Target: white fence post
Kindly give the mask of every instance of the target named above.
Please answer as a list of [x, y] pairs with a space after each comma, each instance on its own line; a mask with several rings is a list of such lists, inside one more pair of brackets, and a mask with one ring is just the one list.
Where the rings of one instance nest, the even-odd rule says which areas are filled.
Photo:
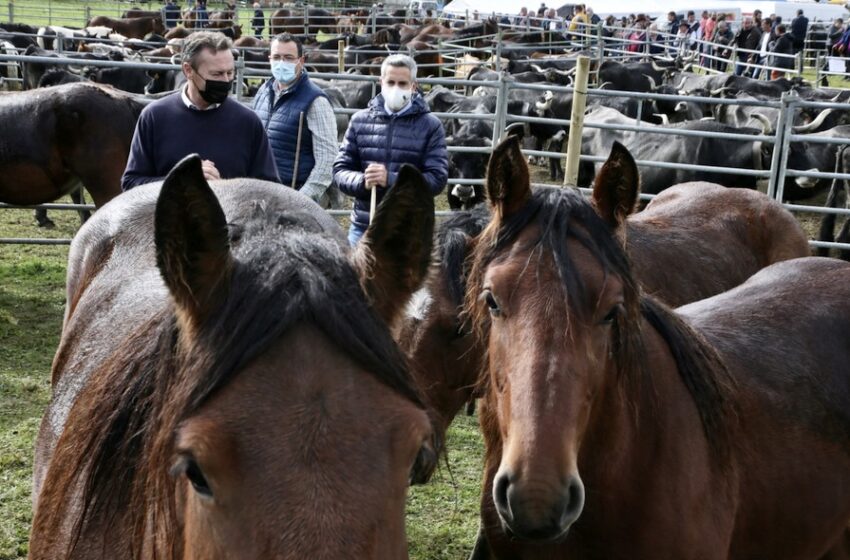
[[[780, 112], [780, 119], [781, 125], [777, 123], [777, 140], [778, 144], [774, 147], [774, 156], [771, 167], [773, 171], [777, 147], [782, 151], [778, 160], [778, 171], [772, 175], [775, 176], [775, 200], [782, 202], [784, 193], [784, 185], [786, 176], [788, 157], [790, 150], [790, 138], [792, 131], [797, 102], [800, 96], [793, 90], [782, 94], [781, 99], [782, 106]], [[768, 197], [774, 194], [771, 190], [769, 184]]]
[[508, 102], [509, 100], [508, 89], [509, 85], [504, 71], [500, 71], [498, 83], [496, 104], [494, 116], [492, 143], [494, 147], [498, 142], [506, 126]]

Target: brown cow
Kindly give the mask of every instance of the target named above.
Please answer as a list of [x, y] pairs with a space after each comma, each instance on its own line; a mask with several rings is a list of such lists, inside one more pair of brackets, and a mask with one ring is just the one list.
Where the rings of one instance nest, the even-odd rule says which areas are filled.
[[166, 32], [160, 15], [153, 17], [146, 17], [123, 19], [111, 18], [107, 16], [95, 16], [88, 22], [87, 27], [96, 26], [103, 26], [111, 28], [114, 31], [128, 38], [143, 39], [150, 33], [162, 34]]

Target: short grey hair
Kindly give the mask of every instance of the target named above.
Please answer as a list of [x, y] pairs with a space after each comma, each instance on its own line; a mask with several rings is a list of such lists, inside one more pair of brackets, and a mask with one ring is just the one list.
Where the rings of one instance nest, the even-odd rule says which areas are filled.
[[214, 53], [232, 49], [232, 41], [222, 33], [218, 32], [201, 31], [192, 33], [185, 41], [182, 51], [182, 62], [188, 62], [193, 69], [196, 69], [197, 60], [201, 52], [208, 49]]
[[389, 67], [395, 67], [400, 68], [404, 67], [409, 69], [411, 74], [411, 80], [415, 80], [417, 75], [417, 66], [413, 58], [405, 54], [392, 54], [384, 59], [381, 66], [381, 78], [384, 77]]

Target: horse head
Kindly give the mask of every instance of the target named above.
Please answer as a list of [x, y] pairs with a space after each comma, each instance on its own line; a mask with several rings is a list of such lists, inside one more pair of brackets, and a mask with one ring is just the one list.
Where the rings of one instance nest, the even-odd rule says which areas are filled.
[[[33, 532], [33, 554], [37, 557], [62, 557], [67, 551], [88, 558], [116, 557], [129, 550], [141, 558], [146, 550], [167, 558], [407, 558], [404, 513], [407, 486], [427, 480], [435, 467], [439, 449], [428, 412], [389, 329], [423, 279], [429, 263], [434, 221], [433, 200], [418, 170], [403, 166], [357, 249], [351, 251], [338, 224], [308, 199], [273, 184], [243, 178], [211, 187], [203, 177], [200, 157], [188, 156], [169, 173], [157, 195], [156, 186], [132, 192], [122, 203], [147, 209], [126, 229], [139, 248], [110, 271], [118, 282], [149, 290], [143, 297], [131, 289], [133, 301], [161, 301], [155, 313], [148, 305], [128, 338], [108, 342], [116, 348], [104, 367], [97, 364], [68, 419], [54, 462], [65, 470], [53, 469], [43, 485]], [[68, 526], [77, 528], [63, 547], [61, 538], [41, 539], [39, 535], [62, 535]], [[107, 258], [119, 260], [124, 246]], [[141, 274], [148, 282], [132, 283]]]
[[475, 243], [465, 305], [486, 356], [482, 381], [487, 391], [481, 411], [481, 422], [487, 436], [493, 503], [504, 530], [515, 538], [546, 542], [561, 541], [584, 512], [585, 489], [580, 470], [584, 442], [599, 410], [599, 403], [617, 393], [614, 384], [621, 364], [611, 356], [630, 347], [624, 325], [638, 320], [638, 291], [630, 275], [621, 237], [624, 219], [636, 205], [639, 178], [636, 166], [628, 151], [616, 142], [610, 156], [596, 177], [593, 205], [574, 189], [545, 188], [532, 191], [518, 138], [509, 137], [494, 150], [487, 172], [487, 194], [494, 218]]

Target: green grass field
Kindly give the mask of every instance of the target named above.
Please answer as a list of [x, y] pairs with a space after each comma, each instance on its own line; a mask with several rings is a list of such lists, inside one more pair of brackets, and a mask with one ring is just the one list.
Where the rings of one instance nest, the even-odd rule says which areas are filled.
[[[0, 560], [20, 559], [26, 556], [31, 514], [31, 484], [33, 445], [42, 413], [50, 397], [49, 379], [51, 363], [60, 335], [65, 296], [64, 290], [68, 246], [0, 245]], [[459, 417], [450, 431], [448, 439], [449, 455], [432, 482], [426, 486], [413, 488], [410, 493], [407, 519], [411, 558], [421, 560], [444, 560], [464, 558], [470, 552], [478, 522], [478, 507], [482, 446], [476, 418]], [[55, 230], [41, 230], [35, 227], [31, 211], [5, 209], [0, 215], [0, 237], [71, 237], [78, 226], [77, 214], [70, 212], [51, 212], [51, 218], [58, 224]]]

